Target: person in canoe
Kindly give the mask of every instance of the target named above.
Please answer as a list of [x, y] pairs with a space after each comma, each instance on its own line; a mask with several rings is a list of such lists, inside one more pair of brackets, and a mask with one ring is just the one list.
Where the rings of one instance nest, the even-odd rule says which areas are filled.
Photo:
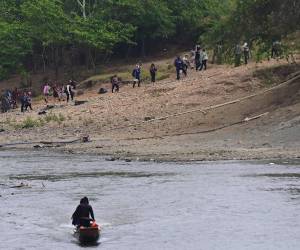
[[80, 204], [77, 207], [75, 211], [72, 216], [72, 224], [79, 227], [81, 226], [88, 227], [90, 226], [90, 221], [95, 221], [95, 219], [92, 207], [93, 206], [89, 205], [89, 201], [87, 197], [85, 197], [80, 200]]

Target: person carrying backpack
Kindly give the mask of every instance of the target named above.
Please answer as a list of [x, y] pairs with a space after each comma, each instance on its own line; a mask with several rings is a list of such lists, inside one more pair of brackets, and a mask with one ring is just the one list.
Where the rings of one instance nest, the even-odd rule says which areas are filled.
[[181, 56], [177, 56], [177, 57], [174, 62], [174, 66], [176, 67], [177, 79], [178, 80], [180, 80], [180, 75], [181, 71], [183, 72], [186, 77], [187, 74], [186, 69], [185, 69], [183, 60], [179, 57]]

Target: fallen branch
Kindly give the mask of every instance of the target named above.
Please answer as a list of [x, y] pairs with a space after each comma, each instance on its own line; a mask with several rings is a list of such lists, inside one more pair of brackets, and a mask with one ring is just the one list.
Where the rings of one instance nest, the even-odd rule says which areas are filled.
[[0, 147], [0, 148], [3, 147], [11, 146], [24, 145], [38, 144], [47, 145], [64, 144], [70, 144], [79, 142], [83, 142], [83, 143], [91, 141], [89, 140], [89, 136], [83, 136], [81, 137], [76, 139], [65, 141], [41, 141], [23, 142], [14, 142], [5, 144], [1, 144]]
[[248, 118], [247, 116], [245, 119], [232, 123], [218, 127], [206, 130], [199, 131], [195, 132], [189, 132], [183, 133], [169, 134], [158, 136], [157, 135], [149, 137], [135, 138], [127, 138], [122, 140], [138, 140], [157, 139], [162, 139], [166, 137], [179, 136], [184, 135], [201, 134], [214, 132], [222, 129], [230, 127], [236, 125], [241, 124], [255, 120], [267, 115], [270, 112], [267, 112], [253, 117]]

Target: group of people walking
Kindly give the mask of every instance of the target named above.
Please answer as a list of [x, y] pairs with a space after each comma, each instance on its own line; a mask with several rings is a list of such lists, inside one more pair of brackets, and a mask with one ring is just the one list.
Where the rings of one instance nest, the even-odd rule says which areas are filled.
[[[194, 51], [193, 49], [190, 56], [186, 55], [182, 58], [179, 56], [177, 56], [174, 62], [174, 65], [176, 69], [177, 80], [181, 79], [180, 78], [181, 74], [187, 75], [188, 68], [195, 69], [197, 71], [206, 70], [207, 68], [208, 55], [205, 49], [197, 45]], [[141, 77], [142, 73], [140, 64], [136, 64], [132, 72], [133, 82], [132, 88], [135, 88], [136, 86], [141, 87]], [[119, 92], [121, 79], [117, 75], [113, 75], [110, 79], [112, 93]], [[154, 84], [156, 81], [156, 77], [158, 69], [153, 62], [149, 69], [151, 83]]]
[[241, 65], [241, 60], [243, 54], [244, 63], [245, 65], [248, 64], [248, 61], [250, 57], [250, 50], [247, 42], [245, 42], [242, 46], [238, 43], [236, 44], [234, 49], [235, 59], [234, 63], [235, 67], [237, 67]]
[[206, 70], [207, 68], [208, 55], [205, 49], [200, 46], [201, 45], [196, 45], [195, 50], [192, 50], [191, 53], [190, 58], [187, 54], [182, 58], [179, 56], [177, 56], [174, 62], [174, 65], [176, 69], [177, 80], [180, 80], [180, 75], [183, 74], [187, 77], [187, 72], [188, 68], [194, 69], [194, 67], [196, 71]]
[[53, 96], [54, 99], [58, 99], [58, 101], [63, 101], [65, 98], [66, 96], [67, 104], [70, 100], [70, 98], [73, 102], [76, 86], [76, 82], [73, 80], [69, 80], [69, 82], [65, 85], [61, 85], [60, 87], [57, 83], [51, 84], [50, 85], [47, 81], [44, 85], [43, 88], [43, 94], [45, 103], [47, 104], [50, 96]]
[[[135, 88], [136, 84], [139, 88], [141, 86], [142, 76], [141, 65], [137, 63], [133, 70], [131, 76], [132, 74], [133, 80], [133, 88]], [[111, 86], [112, 92], [112, 93], [117, 92], [119, 92], [120, 87], [120, 83], [121, 81], [119, 77], [115, 74], [116, 75], [111, 76], [110, 80], [111, 82], [112, 88]], [[158, 70], [156, 66], [152, 63], [149, 69], [150, 79], [151, 77], [151, 82], [153, 85], [156, 81], [156, 75]]]
[[14, 109], [18, 108], [18, 103], [19, 101], [21, 105], [21, 112], [24, 112], [28, 110], [28, 109], [32, 110], [32, 101], [31, 103], [32, 96], [32, 92], [28, 90], [24, 89], [19, 91], [16, 87], [13, 91], [9, 89], [5, 90], [0, 97], [1, 101], [0, 104], [1, 108], [1, 112], [5, 113], [12, 109]]
[[[20, 90], [16, 88], [13, 90], [7, 89], [1, 93], [0, 98], [0, 111], [4, 113], [9, 111], [9, 110], [18, 108], [18, 104], [20, 104], [21, 112], [24, 112], [28, 110], [32, 110], [32, 93], [29, 89], [24, 89]], [[66, 99], [67, 101], [74, 100], [75, 91], [76, 87], [76, 81], [71, 80], [65, 85], [60, 86], [56, 83], [50, 85], [47, 81], [42, 88], [42, 91], [45, 103], [48, 104], [50, 95], [54, 97], [52, 98], [62, 101]]]

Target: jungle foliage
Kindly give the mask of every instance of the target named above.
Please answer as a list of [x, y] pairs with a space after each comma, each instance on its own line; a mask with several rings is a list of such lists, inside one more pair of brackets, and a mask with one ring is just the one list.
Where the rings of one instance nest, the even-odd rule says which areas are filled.
[[62, 68], [67, 68], [72, 70], [74, 66], [84, 65], [88, 68], [95, 68], [97, 64], [103, 62], [112, 55], [123, 57], [134, 54], [143, 56], [161, 48], [167, 44], [177, 44], [184, 43], [189, 45], [199, 41], [207, 46], [213, 46], [219, 42], [228, 48], [235, 42], [245, 40], [258, 45], [266, 49], [275, 38], [280, 39], [299, 29], [300, 1], [296, 0], [158, 0], [0, 0], [0, 79], [5, 77], [12, 73], [19, 73], [23, 71], [34, 71], [52, 69], [57, 73]]

